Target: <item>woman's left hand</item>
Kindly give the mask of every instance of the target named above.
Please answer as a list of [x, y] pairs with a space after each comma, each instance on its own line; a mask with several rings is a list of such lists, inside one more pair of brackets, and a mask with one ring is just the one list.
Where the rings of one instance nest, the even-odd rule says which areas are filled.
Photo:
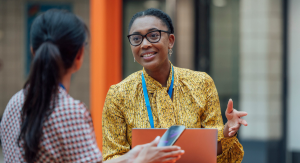
[[233, 108], [233, 102], [231, 98], [228, 103], [228, 105], [225, 114], [227, 119], [227, 123], [226, 124], [223, 132], [225, 137], [229, 137], [234, 136], [239, 129], [242, 123], [245, 127], [246, 126], [248, 125], [246, 121], [246, 120], [240, 118], [247, 115], [247, 112], [239, 111]]

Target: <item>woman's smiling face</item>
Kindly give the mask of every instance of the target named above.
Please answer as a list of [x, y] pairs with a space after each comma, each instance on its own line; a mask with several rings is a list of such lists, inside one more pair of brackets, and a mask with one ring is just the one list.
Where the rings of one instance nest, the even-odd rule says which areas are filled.
[[[168, 57], [168, 49], [170, 49], [174, 46], [175, 37], [173, 34], [169, 34], [164, 32], [161, 32], [161, 37], [160, 41], [156, 43], [152, 43], [147, 40], [146, 38], [143, 39], [141, 44], [137, 46], [132, 46], [131, 44], [131, 49], [136, 61], [144, 67], [145, 69], [153, 71], [158, 70], [163, 67], [166, 65], [164, 64], [169, 64]], [[154, 16], [144, 16], [136, 19], [133, 23], [130, 30], [130, 34], [139, 34], [144, 35], [148, 33], [149, 32], [157, 30], [169, 31], [166, 25], [158, 18]]]

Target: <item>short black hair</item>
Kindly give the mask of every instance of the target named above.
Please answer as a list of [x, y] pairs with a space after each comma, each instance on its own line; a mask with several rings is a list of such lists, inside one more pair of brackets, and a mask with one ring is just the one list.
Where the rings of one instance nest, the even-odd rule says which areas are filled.
[[128, 34], [130, 30], [133, 23], [137, 18], [145, 16], [154, 16], [160, 19], [161, 19], [161, 20], [164, 24], [165, 25], [167, 26], [168, 30], [171, 34], [174, 34], [174, 27], [172, 23], [172, 21], [169, 15], [162, 11], [158, 9], [154, 8], [151, 8], [147, 9], [147, 10], [136, 13], [132, 18], [129, 24]]

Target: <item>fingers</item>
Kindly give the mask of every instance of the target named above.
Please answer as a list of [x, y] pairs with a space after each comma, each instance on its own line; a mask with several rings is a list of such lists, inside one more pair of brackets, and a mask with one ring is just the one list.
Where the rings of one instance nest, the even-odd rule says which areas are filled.
[[168, 152], [177, 151], [181, 149], [180, 147], [176, 146], [168, 146], [164, 147], [158, 147], [158, 151], [159, 150], [163, 152]]
[[158, 136], [154, 139], [156, 140], [154, 140], [150, 143], [148, 144], [151, 146], [157, 147], [156, 146], [158, 145], [160, 138], [160, 136]]
[[233, 111], [233, 102], [231, 98], [228, 102], [227, 108], [225, 112], [225, 117], [226, 115], [227, 120], [231, 120], [233, 118], [233, 114], [231, 114]]
[[235, 135], [237, 131], [232, 131], [230, 132], [229, 132], [228, 136], [232, 137], [233, 136]]
[[234, 130], [238, 130], [241, 125], [241, 124], [245, 126], [247, 126], [248, 125], [246, 120], [245, 120], [241, 118], [240, 119], [239, 117], [238, 122], [235, 126], [229, 128], [229, 131]]
[[231, 98], [228, 102], [227, 109], [226, 110], [226, 114], [228, 114], [232, 112], [233, 112], [233, 102]]
[[247, 126], [248, 125], [246, 121], [246, 120], [240, 118], [239, 121], [239, 123], [245, 125], [243, 126]]
[[239, 123], [234, 126], [229, 128], [229, 131], [228, 136], [230, 136], [230, 137], [234, 135], [235, 133], [236, 135], [236, 133], [239, 129], [240, 128], [240, 124]]
[[239, 130], [239, 126], [237, 127], [235, 127], [229, 128], [229, 132], [238, 131]]
[[174, 151], [166, 153], [165, 157], [176, 157], [184, 154], [186, 152], [183, 150], [176, 150], [178, 151]]
[[172, 158], [180, 156], [184, 154], [186, 152], [183, 150], [179, 150], [175, 151], [169, 152], [164, 153], [163, 157], [166, 158]]
[[229, 128], [229, 132], [228, 135], [229, 137], [234, 136], [239, 129], [240, 128], [240, 124], [239, 123], [234, 126]]
[[247, 112], [241, 111], [237, 111], [237, 115], [238, 117], [242, 117], [247, 115]]
[[144, 145], [139, 145], [135, 146], [132, 150], [138, 150], [138, 151], [143, 149], [144, 147]]
[[240, 126], [240, 123], [238, 123], [233, 126], [229, 128], [229, 132], [230, 131], [238, 130]]
[[248, 125], [246, 121], [246, 120], [240, 118], [238, 121], [238, 123], [234, 126], [229, 128], [229, 131], [228, 136], [233, 136], [235, 133], [236, 135], [236, 133], [239, 129], [241, 125], [241, 124], [245, 126], [247, 126]]

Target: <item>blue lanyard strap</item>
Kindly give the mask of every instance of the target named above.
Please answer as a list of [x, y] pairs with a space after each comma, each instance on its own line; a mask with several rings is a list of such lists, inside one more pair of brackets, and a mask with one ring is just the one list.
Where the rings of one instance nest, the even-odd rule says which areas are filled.
[[[142, 71], [142, 83], [144, 96], [147, 109], [149, 119], [151, 127], [152, 128], [154, 128], [154, 124], [152, 112], [150, 103], [147, 90], [146, 82]], [[174, 74], [173, 65], [172, 67], [172, 77], [171, 84], [169, 88], [168, 93], [170, 97], [171, 98], [172, 98], [172, 94], [174, 81]]]
[[172, 68], [172, 78], [171, 83], [169, 88], [168, 93], [171, 99], [172, 99], [172, 95], [174, 80], [174, 76], [173, 65]]
[[60, 83], [59, 82], [59, 86], [63, 88], [65, 90], [66, 90], [64, 86]]

